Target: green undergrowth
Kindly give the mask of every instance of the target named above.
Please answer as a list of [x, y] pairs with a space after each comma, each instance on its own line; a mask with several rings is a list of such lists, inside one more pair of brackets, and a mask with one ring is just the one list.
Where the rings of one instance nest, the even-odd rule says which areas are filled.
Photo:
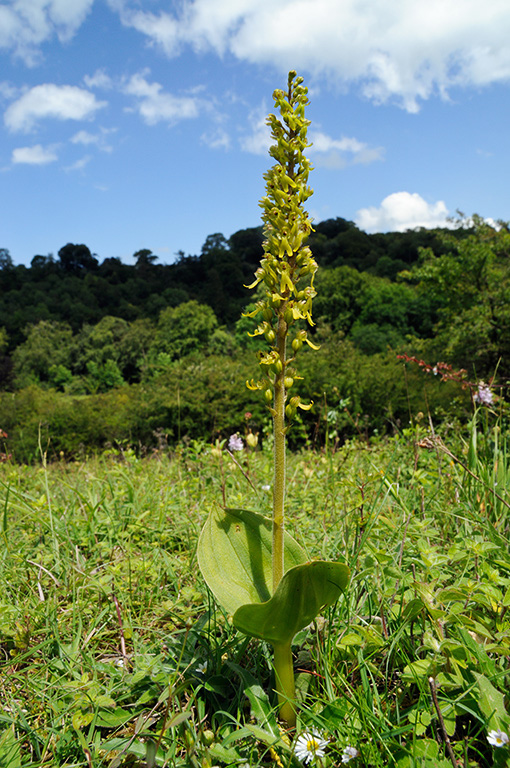
[[352, 570], [352, 584], [338, 603], [295, 637], [293, 649], [300, 706], [296, 733], [284, 733], [277, 723], [271, 656], [264, 644], [241, 635], [215, 605], [200, 576], [196, 558], [197, 536], [210, 509], [217, 504], [269, 514], [271, 506], [272, 456], [268, 446], [232, 453], [201, 443], [189, 443], [176, 452], [140, 459], [127, 450], [84, 462], [25, 467], [0, 465], [0, 699], [0, 765], [9, 768], [24, 766], [265, 766], [300, 766], [294, 750], [296, 736], [317, 730], [328, 744], [315, 765], [339, 766], [347, 746], [358, 752], [349, 765], [442, 768], [453, 765], [485, 768], [510, 765], [508, 746], [494, 747], [486, 740], [491, 729], [510, 733], [510, 555], [508, 549], [510, 484], [503, 438], [485, 440], [472, 428], [465, 440], [452, 432], [440, 440], [415, 427], [386, 442], [350, 443], [327, 453], [300, 452], [288, 456], [288, 528], [311, 558], [346, 561]]

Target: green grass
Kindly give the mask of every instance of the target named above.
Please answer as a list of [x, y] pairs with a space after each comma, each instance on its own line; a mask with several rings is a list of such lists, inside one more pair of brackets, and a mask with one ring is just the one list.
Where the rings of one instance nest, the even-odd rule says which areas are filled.
[[238, 634], [208, 594], [197, 567], [196, 548], [200, 529], [212, 505], [224, 503], [270, 514], [271, 451], [236, 454], [237, 466], [226, 452], [219, 456], [207, 445], [191, 443], [172, 453], [139, 460], [130, 450], [83, 462], [26, 467], [0, 465], [0, 531], [3, 543], [0, 564], [0, 767], [27, 766], [214, 766], [301, 765], [293, 753], [294, 738], [304, 731], [319, 730], [328, 744], [321, 766], [340, 766], [346, 745], [359, 750], [349, 765], [445, 768], [454, 764], [483, 768], [510, 765], [508, 747], [492, 748], [486, 738], [492, 728], [510, 732], [508, 691], [510, 687], [510, 555], [508, 550], [509, 502], [504, 442], [499, 432], [497, 444], [481, 434], [469, 451], [469, 435], [449, 435], [429, 450], [419, 447], [425, 435], [417, 427], [388, 442], [350, 443], [332, 454], [305, 452], [288, 456], [288, 528], [311, 557], [345, 560], [352, 568], [352, 582], [346, 595], [311, 626], [296, 636], [293, 646], [300, 704], [296, 734], [281, 732], [276, 718], [270, 653], [263, 644]]

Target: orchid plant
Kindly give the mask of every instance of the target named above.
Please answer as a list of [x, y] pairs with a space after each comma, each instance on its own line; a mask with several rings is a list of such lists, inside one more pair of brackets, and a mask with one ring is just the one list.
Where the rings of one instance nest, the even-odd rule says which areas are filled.
[[305, 154], [309, 121], [304, 117], [308, 96], [301, 77], [290, 71], [286, 91], [276, 90], [272, 96], [281, 116], [270, 114], [267, 121], [275, 144], [268, 151], [277, 163], [265, 174], [266, 194], [261, 201], [265, 234], [264, 251], [252, 288], [261, 284], [264, 295], [248, 315], [259, 320], [253, 335], [262, 337], [267, 345], [258, 353], [263, 378], [248, 383], [249, 388], [262, 391], [273, 420], [274, 448], [273, 520], [248, 510], [220, 509], [211, 511], [199, 539], [198, 560], [204, 579], [217, 600], [232, 617], [234, 625], [245, 634], [271, 643], [274, 650], [275, 681], [281, 719], [291, 728], [296, 722], [294, 677], [291, 645], [294, 635], [313, 620], [324, 607], [334, 603], [349, 583], [349, 569], [345, 564], [322, 561], [308, 561], [303, 549], [285, 530], [286, 435], [298, 408], [309, 409], [312, 405], [303, 403], [298, 395], [288, 395], [298, 377], [294, 365], [296, 355], [304, 343], [316, 348], [298, 322], [305, 321], [312, 326], [312, 300], [316, 294], [313, 283], [317, 265], [306, 242], [313, 225], [303, 205], [313, 192], [307, 184], [311, 165]]

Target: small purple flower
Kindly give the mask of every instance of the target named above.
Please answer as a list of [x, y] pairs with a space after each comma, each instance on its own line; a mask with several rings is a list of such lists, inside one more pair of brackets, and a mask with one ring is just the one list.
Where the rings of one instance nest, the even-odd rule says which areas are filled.
[[237, 433], [231, 435], [229, 439], [228, 446], [229, 450], [233, 452], [236, 451], [242, 451], [244, 448], [244, 444], [242, 439]]
[[488, 406], [492, 405], [494, 402], [494, 396], [489, 386], [482, 381], [480, 381], [478, 385], [478, 391], [474, 395], [474, 401], [481, 405]]

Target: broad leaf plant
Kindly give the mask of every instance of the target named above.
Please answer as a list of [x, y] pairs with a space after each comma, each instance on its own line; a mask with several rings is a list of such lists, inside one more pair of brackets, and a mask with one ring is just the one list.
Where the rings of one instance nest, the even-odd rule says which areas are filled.
[[288, 75], [287, 91], [276, 90], [272, 96], [281, 116], [270, 114], [267, 121], [275, 144], [268, 150], [276, 162], [265, 175], [266, 194], [261, 201], [265, 235], [263, 256], [251, 287], [262, 284], [264, 295], [249, 315], [259, 320], [253, 335], [264, 338], [266, 345], [258, 354], [263, 378], [247, 383], [251, 389], [262, 391], [273, 419], [274, 449], [273, 510], [272, 520], [252, 511], [220, 508], [211, 512], [199, 538], [198, 559], [204, 579], [217, 600], [232, 617], [234, 625], [245, 634], [268, 642], [273, 646], [276, 689], [281, 719], [291, 728], [296, 722], [295, 688], [291, 645], [294, 635], [313, 620], [323, 608], [336, 602], [349, 580], [349, 569], [345, 564], [325, 561], [308, 561], [303, 549], [285, 530], [286, 434], [298, 408], [307, 409], [312, 405], [302, 403], [299, 396], [289, 394], [297, 377], [294, 367], [295, 357], [304, 343], [316, 349], [299, 323], [305, 321], [312, 326], [312, 300], [316, 294], [313, 283], [317, 265], [306, 242], [313, 225], [303, 205], [313, 192], [307, 184], [311, 165], [305, 154], [309, 121], [305, 117], [305, 108], [308, 103], [307, 89], [293, 70]]

